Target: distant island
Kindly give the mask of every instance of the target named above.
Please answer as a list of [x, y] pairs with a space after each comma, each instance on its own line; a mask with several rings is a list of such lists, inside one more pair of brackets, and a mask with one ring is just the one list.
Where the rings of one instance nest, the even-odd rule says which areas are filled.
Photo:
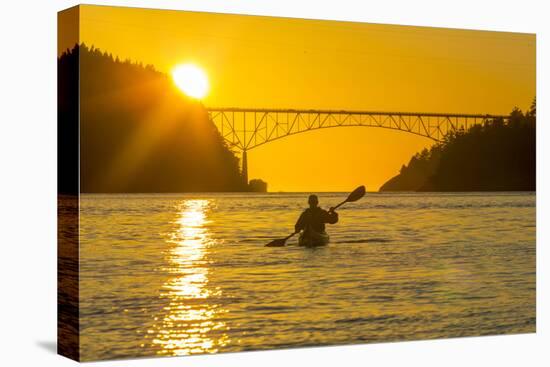
[[[186, 192], [267, 191], [267, 184], [260, 180], [244, 182], [236, 155], [224, 141], [202, 104], [185, 96], [175, 88], [169, 76], [156, 70], [153, 66], [122, 60], [98, 49], [81, 44], [63, 53], [58, 59], [58, 97], [59, 101], [58, 122], [60, 133], [76, 137], [65, 141], [80, 140], [80, 193]], [[60, 147], [58, 164], [70, 166], [75, 164], [77, 158], [67, 152], [77, 151]], [[60, 178], [60, 192], [75, 192], [75, 187], [63, 187], [63, 182], [70, 181]]]
[[536, 184], [536, 98], [526, 113], [516, 108], [510, 114], [509, 120], [497, 119], [489, 120], [485, 124], [474, 126], [466, 131], [462, 130], [449, 134], [444, 141], [433, 146], [430, 150], [426, 149], [414, 155], [407, 165], [403, 165], [398, 175], [390, 179], [380, 188], [380, 192], [397, 191], [535, 191]]
[[248, 186], [248, 191], [255, 192], [263, 192], [263, 193], [267, 192], [267, 190], [268, 184], [264, 181], [260, 179], [251, 179]]

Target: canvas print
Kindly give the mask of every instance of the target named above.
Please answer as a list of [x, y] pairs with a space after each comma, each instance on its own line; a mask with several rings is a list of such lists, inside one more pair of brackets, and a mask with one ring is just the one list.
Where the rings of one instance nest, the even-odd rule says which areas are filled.
[[536, 332], [536, 145], [536, 39], [534, 34], [452, 29], [83, 5], [58, 12], [58, 350], [63, 356], [82, 361], [159, 356], [169, 356]]

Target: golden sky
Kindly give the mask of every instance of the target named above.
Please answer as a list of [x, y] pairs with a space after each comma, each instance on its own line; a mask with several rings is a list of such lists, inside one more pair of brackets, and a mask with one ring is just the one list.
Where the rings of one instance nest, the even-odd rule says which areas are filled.
[[[210, 92], [203, 100], [205, 106], [403, 111], [506, 114], [515, 106], [527, 109], [535, 95], [535, 34], [526, 34], [294, 19], [96, 6], [81, 6], [80, 21], [80, 41], [125, 58], [154, 65], [158, 70], [169, 73], [176, 64], [191, 62], [201, 66], [207, 73], [210, 81]], [[348, 127], [315, 131], [285, 138], [259, 147], [249, 152], [249, 178], [262, 178], [268, 182], [270, 191], [348, 191], [360, 184], [366, 184], [368, 190], [376, 190], [388, 179], [395, 175], [414, 153], [432, 144], [431, 140], [403, 132], [375, 128]]]

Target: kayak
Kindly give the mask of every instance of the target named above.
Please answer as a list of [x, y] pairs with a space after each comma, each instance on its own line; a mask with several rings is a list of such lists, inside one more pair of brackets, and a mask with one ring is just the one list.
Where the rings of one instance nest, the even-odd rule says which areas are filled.
[[299, 241], [298, 242], [299, 246], [309, 247], [313, 247], [324, 246], [328, 244], [330, 239], [329, 235], [325, 232], [318, 232], [309, 230], [301, 233], [299, 237]]

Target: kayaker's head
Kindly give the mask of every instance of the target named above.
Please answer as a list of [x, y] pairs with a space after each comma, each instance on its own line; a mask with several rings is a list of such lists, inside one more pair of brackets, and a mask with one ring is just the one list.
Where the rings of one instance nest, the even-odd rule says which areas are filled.
[[319, 201], [317, 195], [316, 195], [313, 194], [308, 197], [308, 203], [311, 209], [312, 208], [316, 208], [318, 205]]

